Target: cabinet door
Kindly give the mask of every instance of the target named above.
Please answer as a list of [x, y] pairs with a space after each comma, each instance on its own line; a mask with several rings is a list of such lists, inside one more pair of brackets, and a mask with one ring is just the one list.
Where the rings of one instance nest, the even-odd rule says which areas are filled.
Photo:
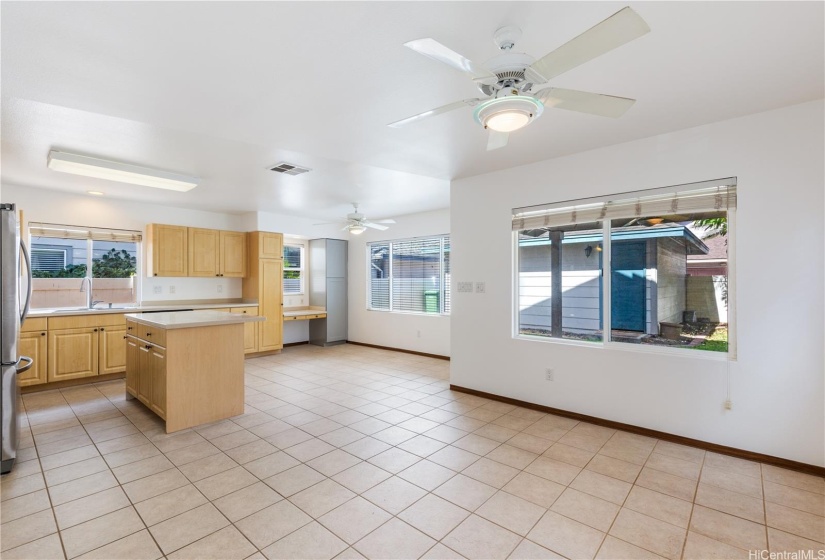
[[213, 277], [220, 276], [219, 267], [219, 237], [220, 235], [218, 230], [195, 228], [188, 228], [188, 276], [205, 277]]
[[99, 365], [98, 374], [105, 374], [123, 372], [126, 366], [126, 340], [125, 342], [126, 327], [101, 327], [99, 331], [100, 342], [99, 343]]
[[140, 342], [135, 338], [131, 336], [127, 336], [125, 341], [126, 347], [126, 388], [129, 393], [136, 397], [138, 394], [139, 372], [139, 346]]
[[32, 366], [27, 372], [17, 375], [18, 385], [22, 387], [32, 385], [47, 383], [47, 344], [48, 340], [46, 331], [40, 331], [38, 332], [29, 332], [21, 333], [18, 345], [18, 349], [19, 355], [31, 357], [34, 362]]
[[164, 277], [187, 277], [188, 251], [188, 235], [186, 227], [157, 224], [151, 224], [152, 275]]
[[226, 277], [242, 277], [246, 276], [246, 234], [242, 232], [224, 231], [220, 231], [220, 275]]
[[60, 381], [98, 375], [98, 347], [99, 339], [98, 328], [81, 328], [50, 331], [48, 335], [48, 382]]
[[282, 340], [282, 279], [282, 259], [261, 259], [259, 263], [259, 313], [267, 319], [263, 322], [257, 323], [259, 327], [259, 351], [267, 351], [280, 349], [283, 347]]
[[151, 391], [150, 408], [162, 418], [166, 420], [166, 411], [167, 407], [166, 400], [166, 369], [165, 350], [153, 345], [149, 352], [151, 383]]
[[283, 235], [280, 233], [262, 232], [258, 232], [259, 238], [259, 258], [270, 258], [283, 259]]
[[151, 345], [141, 343], [138, 347], [138, 362], [137, 397], [142, 403], [151, 408], [152, 386], [152, 378]]
[[[244, 353], [253, 353], [258, 351], [258, 323], [244, 323]], [[258, 316], [258, 308], [250, 307], [248, 308], [230, 308], [232, 313], [244, 314], [252, 316]]]

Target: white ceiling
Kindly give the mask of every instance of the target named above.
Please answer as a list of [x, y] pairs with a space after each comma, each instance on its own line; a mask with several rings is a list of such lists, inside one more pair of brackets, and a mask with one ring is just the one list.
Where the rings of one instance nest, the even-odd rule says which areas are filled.
[[[385, 124], [478, 93], [468, 78], [402, 47], [403, 42], [428, 36], [479, 62], [496, 55], [491, 34], [502, 25], [517, 24], [525, 31], [517, 49], [539, 57], [624, 7], [625, 3], [591, 2], [2, 2], [2, 181], [6, 183], [80, 192], [95, 188], [113, 197], [232, 212], [265, 211], [332, 220], [350, 210], [349, 202], [356, 199], [371, 219], [448, 207], [450, 180], [825, 97], [825, 5], [821, 2], [639, 2], [630, 4], [649, 24], [653, 32], [555, 79], [552, 85], [635, 98], [639, 102], [621, 119], [616, 120], [551, 109], [531, 126], [512, 135], [509, 147], [487, 153], [485, 133], [473, 121], [468, 108], [395, 130]], [[186, 194], [68, 176], [45, 168], [48, 149], [59, 149], [200, 176], [203, 184]], [[265, 168], [283, 159], [314, 169], [301, 177], [280, 177]]]

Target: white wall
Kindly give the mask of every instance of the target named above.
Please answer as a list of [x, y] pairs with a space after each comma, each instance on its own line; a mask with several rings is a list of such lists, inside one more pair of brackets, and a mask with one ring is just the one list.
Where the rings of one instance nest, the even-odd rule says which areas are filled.
[[[451, 383], [466, 387], [603, 418], [821, 466], [825, 465], [825, 392], [823, 388], [823, 267], [825, 164], [823, 137], [824, 104], [821, 100], [452, 182], [451, 214], [454, 281], [485, 281], [486, 294], [453, 294]], [[624, 350], [587, 348], [556, 343], [513, 339], [513, 245], [510, 224], [512, 208], [727, 177], [737, 176], [739, 194], [735, 246], [736, 311], [738, 318], [738, 361], [730, 363], [703, 359], [694, 354], [673, 355], [642, 353], [630, 346]], [[723, 410], [729, 367], [733, 410]], [[555, 367], [555, 382], [544, 381], [546, 367]]]
[[[158, 223], [241, 231], [245, 229], [242, 215], [210, 212], [99, 197], [70, 194], [57, 191], [5, 184], [2, 189], [3, 201], [14, 202], [23, 210], [25, 221], [137, 230], [144, 232], [147, 224]], [[158, 278], [141, 276], [141, 301], [192, 300], [238, 298], [242, 296], [242, 279], [232, 278]], [[162, 293], [154, 293], [157, 286]]]
[[359, 236], [350, 235], [348, 250], [349, 329], [348, 338], [353, 341], [446, 356], [450, 356], [450, 316], [392, 313], [367, 310], [366, 298], [367, 286], [367, 270], [366, 243], [376, 241], [384, 241], [446, 234], [450, 234], [450, 211], [442, 210], [394, 217], [398, 222], [385, 231], [368, 230]]

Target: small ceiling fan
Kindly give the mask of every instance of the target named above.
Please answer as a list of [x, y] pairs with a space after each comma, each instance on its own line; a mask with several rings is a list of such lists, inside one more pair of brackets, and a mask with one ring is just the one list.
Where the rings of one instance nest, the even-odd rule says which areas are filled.
[[347, 214], [346, 219], [340, 222], [326, 222], [313, 225], [343, 224], [344, 226], [341, 231], [347, 230], [351, 233], [357, 235], [361, 234], [368, 228], [379, 230], [388, 230], [387, 226], [380, 224], [395, 224], [395, 219], [387, 219], [372, 221], [367, 221], [366, 216], [358, 212], [358, 203], [353, 202], [354, 212]]
[[538, 60], [529, 55], [512, 51], [522, 32], [517, 26], [507, 26], [495, 31], [494, 42], [502, 52], [482, 65], [475, 63], [431, 38], [427, 38], [406, 42], [405, 46], [421, 54], [468, 74], [486, 97], [465, 99], [391, 123], [389, 127], [400, 127], [423, 119], [467, 106], [475, 107], [473, 115], [475, 121], [490, 131], [487, 151], [507, 146], [509, 133], [524, 127], [541, 115], [545, 106], [616, 118], [621, 117], [636, 101], [632, 99], [552, 87], [536, 89], [559, 75], [648, 33], [650, 29], [644, 20], [630, 7], [626, 7]]

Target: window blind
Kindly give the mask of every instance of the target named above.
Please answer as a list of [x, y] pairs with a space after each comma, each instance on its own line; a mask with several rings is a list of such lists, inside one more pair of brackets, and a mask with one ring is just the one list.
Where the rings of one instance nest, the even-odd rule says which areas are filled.
[[93, 228], [65, 225], [34, 222], [29, 222], [29, 234], [34, 237], [47, 237], [63, 239], [90, 239], [100, 241], [129, 242], [140, 242], [142, 238], [141, 232], [137, 231], [101, 228]]
[[559, 204], [516, 209], [513, 210], [512, 229], [516, 231], [594, 222], [609, 219], [616, 219], [651, 216], [676, 215], [715, 210], [725, 211], [736, 207], [736, 179], [731, 179], [720, 180], [668, 188], [618, 195], [614, 198], [599, 200], [589, 199], [573, 205]]
[[302, 291], [302, 248], [299, 246], [291, 246], [285, 245], [283, 248], [283, 294], [300, 294]]
[[374, 243], [368, 244], [369, 270], [368, 299], [368, 309], [400, 312], [427, 313], [449, 313], [451, 308], [450, 303], [450, 241], [448, 236], [433, 237]]

